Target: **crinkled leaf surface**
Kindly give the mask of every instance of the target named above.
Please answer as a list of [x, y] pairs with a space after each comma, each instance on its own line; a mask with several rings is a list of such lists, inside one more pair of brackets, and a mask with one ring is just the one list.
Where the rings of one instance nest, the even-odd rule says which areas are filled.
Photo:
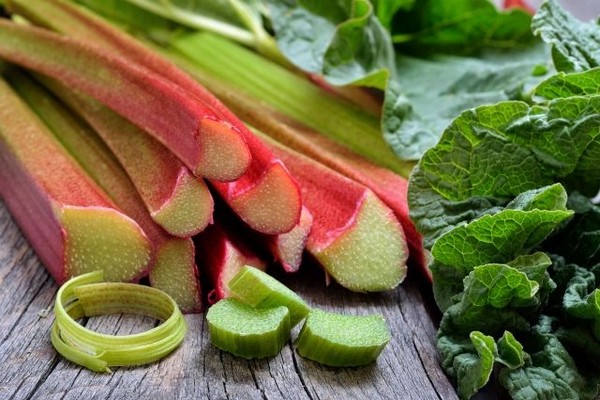
[[317, 0], [268, 0], [272, 25], [275, 31], [278, 45], [283, 54], [303, 70], [323, 75], [328, 82], [337, 85], [355, 84], [385, 89], [390, 74], [394, 73], [394, 53], [389, 34], [373, 13], [373, 7], [368, 0], [341, 0], [333, 2]]
[[552, 331], [550, 318], [541, 316], [540, 324], [533, 329], [531, 347], [535, 351], [531, 353], [531, 362], [522, 368], [501, 370], [499, 378], [502, 385], [507, 388], [511, 398], [518, 400], [541, 399], [593, 399], [597, 390], [594, 381], [586, 380], [578, 371], [577, 365], [567, 350]]
[[497, 346], [498, 352], [497, 361], [505, 365], [511, 369], [514, 369], [523, 366], [528, 358], [528, 354], [524, 352], [522, 344], [516, 340], [513, 334], [509, 331], [505, 331], [501, 338], [498, 341]]
[[514, 51], [507, 55], [490, 54], [484, 58], [477, 58], [450, 56], [436, 56], [426, 59], [403, 56], [397, 58], [397, 79], [390, 83], [385, 95], [382, 129], [386, 140], [401, 159], [418, 160], [426, 150], [433, 146], [439, 139], [445, 127], [464, 110], [485, 104], [494, 104], [501, 101], [527, 98], [529, 90], [542, 79], [536, 72], [538, 66], [547, 72], [549, 59], [543, 46], [536, 46], [524, 50]]
[[493, 338], [476, 331], [470, 334], [469, 340], [460, 340], [456, 341], [451, 337], [442, 337], [438, 342], [438, 348], [443, 358], [443, 365], [452, 376], [457, 380], [459, 397], [465, 399], [469, 398], [486, 384], [493, 370], [494, 360], [497, 353], [496, 344]]
[[586, 71], [578, 73], [567, 73], [561, 72], [540, 83], [535, 89], [535, 95], [549, 100], [576, 96], [600, 95], [600, 66]]
[[560, 6], [556, 0], [548, 0], [541, 5], [532, 21], [532, 29], [535, 34], [540, 36], [544, 41], [552, 46], [552, 53], [555, 67], [559, 71], [573, 72], [578, 71], [583, 71], [600, 66], [600, 27], [594, 22], [583, 22], [568, 13]]

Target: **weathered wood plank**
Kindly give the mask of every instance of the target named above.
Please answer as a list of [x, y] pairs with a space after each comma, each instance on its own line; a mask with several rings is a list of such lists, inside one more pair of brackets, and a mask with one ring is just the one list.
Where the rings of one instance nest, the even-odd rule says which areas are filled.
[[[49, 331], [53, 318], [52, 313], [45, 318], [39, 316], [38, 312], [51, 307], [57, 286], [48, 275], [23, 237], [4, 206], [0, 203], [0, 357], [0, 399], [67, 399], [196, 398], [219, 399], [225, 398], [260, 399], [382, 398], [399, 399], [454, 399], [457, 395], [439, 366], [439, 359], [434, 346], [435, 329], [430, 294], [416, 279], [409, 279], [397, 290], [379, 294], [355, 294], [334, 285], [325, 288], [323, 274], [315, 266], [307, 265], [305, 270], [294, 276], [277, 275], [287, 284], [307, 299], [313, 306], [355, 314], [382, 313], [386, 318], [393, 333], [393, 339], [375, 364], [364, 368], [334, 369], [298, 357], [291, 342], [278, 356], [264, 360], [244, 360], [220, 351], [210, 345], [207, 329], [202, 315], [186, 315], [189, 332], [181, 348], [159, 363], [135, 368], [115, 368], [112, 374], [97, 374], [78, 367], [57, 356], [50, 343]], [[151, 328], [155, 322], [147, 318], [124, 316], [108, 316], [90, 319], [86, 326], [98, 331], [121, 334], [136, 332]]]

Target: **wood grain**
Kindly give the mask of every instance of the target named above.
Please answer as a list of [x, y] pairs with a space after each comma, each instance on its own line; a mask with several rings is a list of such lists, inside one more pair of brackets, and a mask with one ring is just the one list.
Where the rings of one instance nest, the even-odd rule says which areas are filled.
[[[261, 360], [244, 360], [218, 350], [210, 345], [203, 315], [187, 315], [188, 335], [179, 349], [161, 362], [136, 368], [115, 368], [112, 374], [93, 373], [62, 359], [51, 346], [49, 331], [53, 318], [51, 311], [45, 318], [43, 312], [51, 307], [58, 287], [47, 273], [22, 235], [4, 205], [0, 202], [0, 377], [0, 399], [292, 399], [456, 399], [455, 391], [441, 369], [434, 343], [437, 315], [433, 306], [429, 286], [415, 277], [410, 277], [396, 290], [378, 294], [362, 294], [352, 293], [335, 285], [325, 286], [323, 273], [308, 261], [299, 275], [275, 275], [309, 301], [313, 306], [353, 314], [383, 313], [393, 333], [393, 338], [375, 364], [361, 368], [329, 368], [299, 357], [290, 342], [277, 357]], [[89, 319], [85, 324], [92, 329], [106, 333], [125, 334], [150, 329], [155, 322], [146, 318], [127, 316], [108, 316]]]

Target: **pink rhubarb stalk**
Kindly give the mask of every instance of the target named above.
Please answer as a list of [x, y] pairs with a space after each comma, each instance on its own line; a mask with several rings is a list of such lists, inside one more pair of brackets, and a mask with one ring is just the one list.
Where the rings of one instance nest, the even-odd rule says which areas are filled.
[[404, 279], [406, 272], [407, 249], [403, 230], [393, 213], [370, 189], [301, 154], [265, 137], [266, 141], [275, 155], [284, 161], [301, 188], [304, 203], [313, 217], [313, 224], [305, 247], [323, 266], [327, 272], [342, 286], [355, 291], [379, 291], [394, 288]]
[[179, 86], [143, 66], [101, 50], [84, 42], [43, 29], [0, 20], [0, 57], [17, 64], [52, 77], [98, 100], [151, 134], [168, 148], [197, 175], [218, 180], [232, 180], [243, 174], [250, 162], [249, 150], [238, 128], [223, 120], [206, 104]]
[[3, 80], [0, 80], [0, 195], [31, 245], [49, 272], [59, 284], [73, 276], [100, 269], [104, 271], [105, 279], [115, 281], [132, 281], [145, 274], [152, 261], [152, 247], [145, 233], [135, 221], [121, 212], [115, 204], [62, 147], [48, 129]]
[[137, 192], [133, 189], [131, 181], [110, 151], [93, 129], [61, 104], [42, 88], [23, 74], [12, 73], [8, 75], [10, 82], [53, 132], [56, 137], [87, 173], [125, 213], [140, 225], [154, 246], [155, 262], [149, 273], [150, 284], [170, 294], [184, 312], [197, 312], [202, 310], [198, 270], [195, 263], [195, 248], [191, 238], [186, 239], [170, 236], [152, 220]]
[[208, 295], [208, 302], [212, 304], [221, 299], [230, 296], [228, 283], [237, 273], [244, 266], [249, 265], [262, 270], [266, 270], [266, 263], [257, 255], [243, 242], [237, 238], [234, 234], [218, 221], [217, 221], [194, 239], [198, 250], [197, 257], [198, 263], [202, 271], [203, 275], [207, 277], [212, 288]]
[[214, 203], [208, 188], [202, 179], [192, 175], [189, 170], [160, 143], [140, 129], [92, 98], [70, 90], [54, 80], [44, 80], [44, 84], [88, 122], [100, 136], [120, 162], [135, 186], [152, 218], [170, 234], [180, 237], [190, 237], [200, 232], [211, 222]]
[[279, 234], [291, 230], [299, 221], [302, 204], [298, 187], [281, 164], [270, 152], [261, 141], [256, 139], [241, 121], [211, 93], [172, 63], [119, 30], [92, 14], [61, 0], [11, 0], [8, 5], [10, 11], [21, 14], [33, 22], [98, 47], [107, 52], [125, 57], [133, 62], [159, 74], [185, 90], [191, 95], [205, 102], [218, 116], [233, 126], [244, 138], [251, 154], [251, 162], [243, 176], [235, 182], [212, 182], [216, 190], [228, 205], [253, 229], [268, 234]]

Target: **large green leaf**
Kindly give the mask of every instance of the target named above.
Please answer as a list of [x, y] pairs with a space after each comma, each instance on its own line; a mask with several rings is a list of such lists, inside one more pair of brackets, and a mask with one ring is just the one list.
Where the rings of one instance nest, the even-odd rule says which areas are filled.
[[421, 59], [403, 56], [397, 58], [397, 79], [391, 83], [386, 92], [382, 125], [384, 137], [400, 158], [418, 160], [426, 150], [433, 146], [439, 139], [445, 127], [458, 115], [463, 111], [480, 105], [491, 104], [506, 100], [520, 100], [528, 97], [528, 92], [541, 79], [541, 75], [549, 69], [549, 59], [542, 45], [512, 52], [508, 55], [489, 54], [486, 58], [479, 58], [448, 56], [436, 56], [426, 59]]
[[532, 27], [534, 34], [539, 35], [544, 41], [552, 46], [552, 53], [555, 66], [557, 70], [566, 72], [583, 71], [600, 66], [600, 27], [595, 22], [584, 23], [568, 13], [560, 6], [556, 0], [548, 0], [541, 5], [532, 21]]
[[368, 0], [341, 0], [333, 2], [324, 2], [320, 0], [268, 0], [272, 24], [275, 31], [278, 45], [284, 55], [303, 70], [323, 75], [328, 82], [337, 85], [353, 84], [376, 87], [382, 89], [386, 87], [389, 76], [394, 72], [394, 53], [389, 34], [381, 24], [373, 12], [373, 7]]
[[540, 324], [533, 329], [532, 337], [529, 343], [531, 359], [531, 363], [522, 368], [501, 370], [499, 377], [501, 384], [508, 389], [510, 395], [514, 400], [547, 399], [561, 400], [566, 399], [594, 399], [597, 391], [596, 383], [598, 379], [586, 380], [577, 367], [575, 362], [567, 350], [552, 331], [552, 319], [542, 316]]
[[407, 46], [413, 51], [421, 53], [426, 52], [461, 53], [470, 52], [485, 47], [509, 48], [522, 45], [532, 40], [530, 28], [531, 17], [523, 11], [518, 9], [513, 9], [509, 11], [500, 11], [490, 0], [419, 0], [409, 12], [398, 15], [395, 19], [403, 21], [393, 26], [393, 42]]
[[563, 98], [577, 96], [600, 95], [600, 66], [586, 71], [578, 73], [568, 73], [561, 72], [552, 76], [538, 85], [535, 90], [535, 95], [550, 100], [558, 98]]

